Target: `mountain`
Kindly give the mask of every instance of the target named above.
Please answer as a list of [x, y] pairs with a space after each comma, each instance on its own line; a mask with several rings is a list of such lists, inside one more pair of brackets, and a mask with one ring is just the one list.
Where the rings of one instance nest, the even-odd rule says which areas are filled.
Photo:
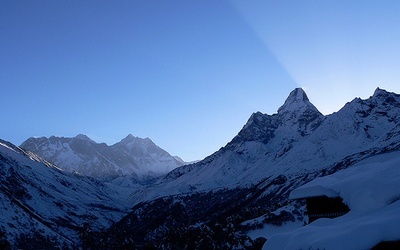
[[[262, 239], [249, 239], [242, 233], [268, 224], [280, 226], [289, 221], [298, 221], [301, 226], [306, 220], [304, 203], [288, 199], [290, 192], [301, 185], [320, 176], [324, 176], [349, 167], [370, 157], [400, 150], [400, 95], [377, 88], [373, 95], [365, 101], [357, 97], [337, 112], [327, 116], [322, 115], [310, 102], [304, 90], [298, 88], [292, 91], [277, 113], [270, 115], [258, 112], [253, 114], [239, 133], [224, 147], [202, 161], [177, 168], [155, 183], [137, 191], [131, 196], [135, 205], [131, 213], [113, 226], [110, 230], [111, 240], [116, 234], [133, 240], [135, 246], [150, 243], [157, 247], [187, 248], [190, 241], [200, 244], [209, 240], [214, 248], [242, 248], [261, 244]], [[251, 223], [253, 218], [262, 218]], [[182, 240], [176, 241], [177, 236]]]
[[388, 142], [382, 141], [390, 130], [397, 126], [400, 121], [400, 96], [378, 88], [368, 100], [355, 99], [345, 105], [342, 109], [335, 113], [327, 116], [322, 115], [309, 101], [304, 91], [299, 88], [292, 91], [282, 107], [273, 115], [263, 114], [259, 112], [252, 114], [248, 121], [236, 137], [224, 147], [202, 161], [173, 170], [153, 187], [154, 193], [147, 190], [145, 199], [159, 197], [166, 195], [224, 187], [235, 186], [244, 187], [255, 184], [267, 177], [274, 178], [282, 174], [293, 176], [307, 172], [322, 171], [339, 162], [347, 156], [369, 150], [375, 147], [385, 147]]
[[[343, 198], [351, 203], [376, 205], [380, 198], [376, 196], [376, 191], [382, 190], [395, 196], [382, 196], [379, 219], [372, 221], [372, 215], [351, 216], [346, 228], [353, 232], [358, 229], [357, 225], [366, 225], [362, 220], [369, 220], [369, 228], [397, 228], [395, 223], [387, 224], [397, 210], [398, 192], [389, 192], [390, 183], [397, 183], [397, 157], [400, 153], [400, 95], [377, 88], [371, 97], [364, 99], [356, 98], [331, 115], [323, 116], [310, 101], [303, 89], [294, 89], [275, 114], [254, 113], [235, 137], [218, 151], [201, 161], [175, 168], [167, 174], [144, 186], [131, 187], [125, 177], [132, 174], [129, 178], [144, 178], [165, 165], [171, 155], [162, 153], [149, 139], [141, 139], [130, 135], [120, 142], [110, 146], [95, 143], [86, 136], [80, 135], [74, 138], [40, 138], [40, 143], [31, 143], [35, 147], [56, 156], [54, 163], [58, 159], [72, 163], [69, 171], [63, 171], [34, 154], [3, 141], [0, 161], [2, 165], [2, 205], [5, 211], [12, 211], [1, 227], [2, 231], [20, 232], [24, 227], [50, 231], [64, 239], [76, 239], [77, 230], [85, 233], [84, 247], [90, 249], [142, 249], [146, 248], [169, 249], [261, 249], [267, 239], [266, 247], [277, 244], [284, 247], [287, 234], [278, 236], [278, 232], [293, 231], [292, 237], [301, 237], [305, 247], [314, 246], [324, 248], [324, 245], [308, 245], [318, 233], [313, 232], [316, 221], [301, 229], [307, 221], [305, 201], [289, 199], [291, 192], [309, 182], [348, 193]], [[104, 180], [112, 178], [112, 182], [101, 182], [74, 172], [72, 166], [79, 166], [82, 173], [86, 166]], [[348, 195], [360, 193], [370, 179], [370, 184], [381, 183], [387, 186], [381, 186], [354, 199]], [[384, 234], [374, 240], [400, 240], [396, 234]], [[333, 223], [322, 222], [328, 231], [345, 230]], [[370, 162], [383, 162], [382, 172], [371, 170]], [[343, 183], [357, 182], [353, 185], [328, 185], [337, 179], [343, 179]], [[109, 225], [114, 219], [119, 220], [106, 230], [95, 231], [105, 225]], [[349, 216], [358, 214], [357, 206], [350, 206]], [[335, 241], [321, 237], [321, 244], [330, 244]], [[86, 223], [94, 223], [94, 229], [78, 226]], [[382, 173], [387, 173], [396, 179], [384, 179]], [[151, 165], [155, 158], [161, 164]], [[356, 172], [367, 171], [356, 178]], [[146, 170], [139, 169], [139, 164], [146, 166]], [[129, 212], [124, 209], [131, 205]], [[28, 225], [33, 219], [38, 221]], [[16, 190], [15, 194], [7, 190]]]
[[28, 234], [33, 234], [29, 237], [46, 239], [48, 236], [58, 242], [63, 242], [70, 246], [77, 244], [84, 225], [89, 225], [93, 229], [99, 230], [103, 228], [107, 228], [113, 223], [122, 218], [128, 211], [129, 206], [126, 202], [129, 192], [118, 187], [114, 187], [110, 184], [105, 184], [95, 179], [78, 174], [64, 171], [33, 153], [0, 139], [0, 208], [1, 212], [0, 231], [5, 233], [11, 241], [17, 238], [21, 240], [26, 238]]
[[152, 141], [148, 138], [144, 139], [130, 135], [113, 145], [109, 146], [104, 143], [97, 143], [85, 135], [80, 134], [72, 138], [58, 137], [52, 136], [49, 138], [44, 137], [36, 138], [30, 138], [21, 144], [21, 147], [37, 154], [61, 168], [69, 172], [76, 171], [82, 174], [97, 178], [101, 180], [112, 180], [121, 177], [128, 177], [134, 180], [141, 180], [160, 176], [184, 164], [182, 160], [178, 160], [159, 147]]

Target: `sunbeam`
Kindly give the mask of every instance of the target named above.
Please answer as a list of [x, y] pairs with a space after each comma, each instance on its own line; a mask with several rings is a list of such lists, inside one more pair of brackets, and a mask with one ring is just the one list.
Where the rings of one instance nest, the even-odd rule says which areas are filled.
[[379, 86], [394, 91], [400, 91], [399, 83], [400, 74], [394, 70], [398, 67], [397, 59], [400, 55], [400, 50], [397, 45], [400, 41], [398, 29], [392, 29], [400, 24], [396, 14], [400, 7], [398, 3], [384, 4], [373, 2], [366, 2], [359, 4], [353, 2], [293, 1], [289, 4], [278, 1], [257, 1], [250, 4], [236, 0], [234, 5], [238, 12], [248, 23], [281, 65], [295, 81], [298, 86], [307, 88], [310, 97], [323, 114], [329, 114], [338, 110], [349, 100], [357, 96], [367, 98], [374, 89]]

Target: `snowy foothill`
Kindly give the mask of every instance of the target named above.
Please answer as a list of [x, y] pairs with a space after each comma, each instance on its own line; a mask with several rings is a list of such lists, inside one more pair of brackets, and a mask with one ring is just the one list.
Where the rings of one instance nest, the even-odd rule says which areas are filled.
[[326, 195], [331, 197], [337, 193], [350, 208], [350, 212], [343, 216], [332, 219], [320, 219], [290, 232], [275, 235], [267, 239], [264, 249], [368, 249], [383, 241], [393, 241], [400, 240], [400, 187], [400, 152], [393, 152], [372, 157], [362, 161], [347, 169], [338, 172], [332, 175], [318, 178], [298, 188], [291, 193], [291, 198], [304, 198], [308, 197]]
[[27, 151], [8, 142], [0, 140], [0, 211], [1, 209], [0, 231], [6, 231], [8, 238], [12, 240], [21, 233], [40, 232], [47, 236], [54, 236], [69, 243], [74, 242], [79, 238], [79, 227], [85, 222], [90, 223], [91, 227], [95, 229], [106, 228], [122, 218], [129, 210], [130, 204], [127, 204], [128, 189], [123, 187], [114, 188], [112, 184], [106, 184], [92, 178], [64, 171], [31, 152]]

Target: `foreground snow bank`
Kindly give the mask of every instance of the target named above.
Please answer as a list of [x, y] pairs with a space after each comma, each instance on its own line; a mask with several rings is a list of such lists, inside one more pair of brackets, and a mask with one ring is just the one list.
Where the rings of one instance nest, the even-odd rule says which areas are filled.
[[341, 171], [329, 176], [318, 178], [292, 192], [292, 198], [308, 197], [319, 195], [326, 195], [331, 196], [336, 192], [352, 210], [347, 215], [333, 219], [320, 219], [308, 225], [287, 233], [275, 235], [267, 240], [264, 249], [368, 249], [382, 241], [400, 240], [400, 152], [395, 152], [369, 158], [346, 170]]

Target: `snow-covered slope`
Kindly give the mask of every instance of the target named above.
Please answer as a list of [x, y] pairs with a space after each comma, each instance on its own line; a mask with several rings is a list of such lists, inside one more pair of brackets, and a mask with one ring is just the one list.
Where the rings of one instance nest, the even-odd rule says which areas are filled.
[[307, 197], [315, 194], [328, 196], [332, 193], [339, 195], [350, 208], [350, 212], [344, 216], [332, 219], [320, 219], [306, 226], [297, 229], [288, 233], [276, 235], [268, 239], [264, 249], [370, 249], [382, 241], [400, 241], [400, 151], [370, 157], [347, 169], [325, 177], [318, 178], [302, 186], [291, 193], [292, 198]]
[[254, 113], [236, 137], [224, 147], [212, 155], [200, 162], [175, 169], [151, 188], [142, 191], [142, 199], [150, 199], [166, 195], [206, 190], [225, 187], [247, 187], [258, 183], [267, 178], [271, 180], [282, 175], [291, 180], [302, 179], [308, 174], [317, 175], [331, 171], [335, 168], [345, 167], [347, 157], [369, 151], [361, 156], [352, 158], [353, 162], [375, 153], [374, 149], [378, 150], [392, 145], [384, 138], [400, 123], [400, 96], [378, 88], [370, 99], [362, 100], [357, 98], [346, 104], [340, 111], [325, 117], [311, 104], [304, 91], [299, 88], [291, 92], [283, 106], [279, 108], [276, 114], [270, 115], [259, 113]]
[[73, 138], [68, 138], [51, 136], [50, 138], [43, 137], [39, 138], [30, 138], [22, 143], [21, 147], [33, 152], [39, 155], [63, 169], [71, 172], [74, 171], [103, 180], [112, 180], [118, 177], [126, 176], [130, 179], [137, 179], [141, 180], [150, 177], [157, 177], [167, 173], [175, 168], [184, 164], [183, 162], [178, 160], [156, 145], [148, 138], [143, 139], [129, 135], [119, 142], [111, 146], [109, 146], [104, 143], [96, 143], [88, 137], [84, 135], [79, 135]]
[[10, 239], [22, 233], [40, 232], [45, 235], [58, 237], [59, 242], [65, 242], [69, 245], [77, 240], [82, 224], [87, 223], [96, 229], [109, 227], [113, 223], [123, 217], [127, 211], [126, 195], [115, 191], [110, 185], [106, 185], [95, 179], [71, 173], [66, 172], [36, 155], [8, 142], [0, 140], [0, 209], [1, 213], [0, 224], [0, 230], [6, 232]]

